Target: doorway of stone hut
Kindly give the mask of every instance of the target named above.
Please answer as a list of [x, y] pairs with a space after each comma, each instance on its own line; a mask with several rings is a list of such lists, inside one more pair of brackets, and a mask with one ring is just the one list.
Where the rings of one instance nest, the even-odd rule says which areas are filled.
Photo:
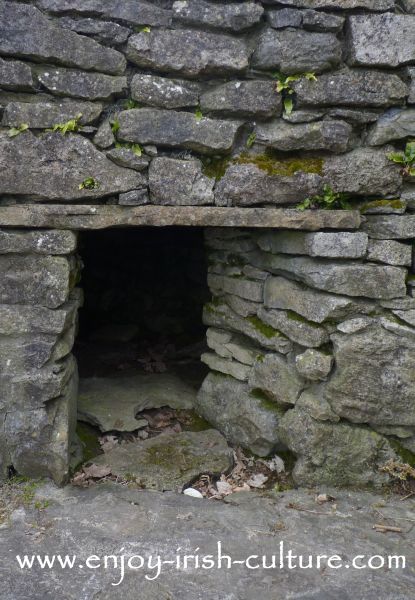
[[207, 282], [207, 269], [202, 228], [158, 227], [83, 232], [80, 237], [79, 251], [83, 264], [81, 286], [84, 293], [84, 304], [80, 311], [79, 330], [74, 350], [77, 358], [80, 377], [77, 432], [84, 462], [100, 455], [107, 444], [143, 440], [162, 431], [196, 430], [203, 426], [192, 409], [196, 394], [208, 370], [199, 359], [205, 348], [205, 328], [202, 322], [202, 308], [210, 297]]

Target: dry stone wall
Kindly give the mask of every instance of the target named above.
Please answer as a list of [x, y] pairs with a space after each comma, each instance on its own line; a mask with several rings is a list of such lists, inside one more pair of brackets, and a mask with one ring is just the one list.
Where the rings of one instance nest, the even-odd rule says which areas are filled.
[[[412, 460], [415, 449], [414, 345], [415, 317], [412, 246], [415, 235], [415, 156], [402, 157], [408, 141], [415, 137], [415, 6], [413, 0], [276, 0], [221, 2], [214, 0], [38, 0], [22, 2], [0, 1], [0, 210], [18, 212], [25, 204], [26, 228], [37, 221], [34, 204], [146, 206], [171, 206], [196, 211], [201, 207], [221, 207], [229, 209], [228, 226], [246, 207], [289, 208], [324, 191], [347, 194], [350, 207], [361, 211], [363, 223], [339, 215], [339, 229], [308, 232], [215, 229], [207, 233], [213, 301], [205, 310], [210, 351], [202, 357], [211, 369], [199, 395], [199, 410], [232, 440], [260, 455], [287, 448], [296, 455], [295, 479], [300, 483], [383, 483], [379, 468], [389, 457]], [[25, 474], [49, 475], [62, 482], [68, 473], [76, 400], [76, 366], [70, 353], [76, 329], [76, 310], [81, 300], [75, 287], [78, 268], [72, 231], [1, 229], [0, 234], [0, 475], [6, 476], [10, 466]]]

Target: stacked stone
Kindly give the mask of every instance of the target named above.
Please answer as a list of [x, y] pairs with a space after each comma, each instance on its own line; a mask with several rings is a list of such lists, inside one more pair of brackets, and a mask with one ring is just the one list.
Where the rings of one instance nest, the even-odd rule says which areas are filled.
[[12, 230], [0, 230], [0, 373], [0, 479], [17, 473], [28, 476], [51, 476], [59, 483], [67, 477], [76, 423], [77, 379], [76, 362], [70, 353], [76, 331], [77, 312], [81, 299], [80, 290], [74, 288], [77, 276], [77, 262], [74, 256], [76, 237], [74, 233], [67, 231], [40, 230], [31, 232]]
[[[392, 143], [400, 147], [414, 134], [415, 67], [415, 10], [412, 2], [389, 0], [267, 0], [263, 2], [222, 2], [202, 0], [182, 0], [161, 2], [100, 0], [36, 0], [33, 4], [0, 1], [0, 108], [2, 115], [0, 138], [1, 166], [0, 193], [5, 204], [22, 197], [28, 201], [72, 201], [167, 205], [271, 206], [291, 205], [319, 192], [324, 184], [359, 197], [414, 199], [413, 188], [402, 187], [401, 169], [387, 158]], [[277, 92], [275, 71], [282, 77], [298, 74], [299, 80], [288, 82], [292, 94]], [[65, 135], [44, 131], [76, 118], [76, 129]], [[29, 126], [24, 132], [9, 139], [7, 129]], [[284, 110], [283, 95], [293, 100], [294, 112]], [[314, 73], [318, 80], [304, 76]]]
[[297, 456], [294, 477], [299, 484], [381, 484], [387, 478], [379, 469], [390, 457], [401, 461], [415, 455], [415, 306], [408, 267], [412, 266], [412, 241], [415, 234], [415, 222], [411, 216], [371, 215], [360, 230], [327, 232], [261, 231], [212, 229], [205, 232], [209, 256], [209, 285], [214, 297], [204, 312], [209, 350], [201, 359], [211, 368], [198, 396], [198, 410], [233, 442], [261, 455], [287, 448]]

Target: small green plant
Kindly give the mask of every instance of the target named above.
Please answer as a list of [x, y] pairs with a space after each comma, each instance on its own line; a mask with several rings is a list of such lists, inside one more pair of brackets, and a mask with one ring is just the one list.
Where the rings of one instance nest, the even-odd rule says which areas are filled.
[[141, 157], [142, 155], [142, 147], [137, 143], [122, 143], [118, 142], [114, 145], [117, 149], [124, 148], [131, 150], [136, 156]]
[[246, 146], [247, 148], [251, 148], [254, 144], [256, 139], [256, 134], [257, 133], [253, 132], [248, 136], [246, 143]]
[[67, 121], [67, 122], [55, 124], [49, 131], [55, 132], [59, 132], [63, 135], [69, 132], [76, 132], [80, 130], [81, 126], [79, 122], [82, 116], [82, 113], [78, 113], [73, 119]]
[[92, 177], [88, 177], [82, 181], [79, 185], [79, 189], [81, 190], [85, 189], [90, 190], [98, 189], [99, 187], [99, 183]]
[[294, 94], [294, 90], [291, 84], [304, 78], [308, 79], [310, 81], [316, 81], [317, 79], [316, 75], [311, 72], [301, 73], [303, 74], [289, 75], [287, 76], [279, 72], [273, 73], [273, 77], [277, 79], [276, 89], [278, 93], [281, 93], [283, 97], [284, 110], [287, 115], [291, 115], [293, 108], [293, 102], [292, 95]]
[[203, 118], [203, 114], [201, 109], [199, 105], [196, 109], [195, 114], [196, 120], [199, 121]]
[[21, 133], [22, 133], [27, 130], [28, 130], [29, 126], [27, 123], [23, 123], [15, 127], [11, 127], [8, 132], [8, 136], [11, 137], [15, 137]]
[[388, 159], [398, 164], [402, 165], [401, 171], [404, 176], [415, 176], [415, 141], [409, 141], [406, 145], [404, 152], [392, 152], [387, 155]]
[[326, 185], [323, 188], [323, 194], [312, 196], [305, 199], [295, 207], [301, 211], [308, 209], [321, 209], [326, 210], [341, 209], [346, 210], [352, 208], [348, 200], [349, 196], [347, 194], [335, 192], [330, 186]]
[[138, 102], [131, 98], [128, 98], [124, 103], [125, 110], [126, 109], [130, 109], [139, 108], [140, 106]]
[[111, 122], [111, 129], [113, 134], [116, 135], [116, 134], [119, 130], [120, 129], [120, 125], [118, 119], [116, 119]]
[[139, 26], [135, 28], [135, 31], [138, 33], [150, 33], [151, 31], [151, 30], [150, 26]]

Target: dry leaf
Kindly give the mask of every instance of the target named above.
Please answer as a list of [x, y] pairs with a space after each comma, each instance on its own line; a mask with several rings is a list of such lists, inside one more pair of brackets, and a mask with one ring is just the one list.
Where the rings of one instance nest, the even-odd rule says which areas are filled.
[[92, 463], [91, 465], [83, 467], [84, 472], [86, 477], [97, 478], [102, 478], [110, 475], [111, 471], [110, 467], [106, 465], [99, 465]]
[[262, 488], [268, 479], [268, 477], [267, 477], [261, 473], [257, 473], [252, 476], [247, 482], [247, 484], [251, 487], [258, 488]]

